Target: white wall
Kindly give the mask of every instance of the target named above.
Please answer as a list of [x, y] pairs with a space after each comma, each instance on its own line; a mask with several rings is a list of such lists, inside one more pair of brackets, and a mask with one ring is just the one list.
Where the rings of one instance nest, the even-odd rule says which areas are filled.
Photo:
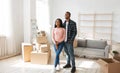
[[30, 11], [31, 13], [30, 8], [30, 0], [23, 0], [23, 12], [24, 26], [24, 42], [28, 42], [26, 43], [30, 42], [31, 34], [31, 32], [30, 27], [31, 29], [30, 22]]
[[119, 30], [120, 26], [120, 0], [52, 0], [51, 3], [51, 10], [50, 8], [51, 13], [51, 17], [50, 21], [51, 19], [51, 24], [54, 24], [55, 19], [59, 17], [63, 19], [64, 21], [64, 14], [66, 11], [70, 11], [72, 15], [71, 19], [75, 20], [78, 24], [78, 13], [81, 12], [113, 12], [113, 17], [114, 15], [113, 19], [114, 23], [112, 24], [114, 25], [113, 28], [113, 40], [115, 41], [119, 41], [120, 43], [120, 33], [119, 35], [120, 29]]
[[36, 18], [36, 7], [35, 9], [36, 6], [35, 5], [36, 1], [34, 0], [23, 0], [23, 16], [24, 22], [23, 20], [24, 24], [23, 23], [24, 27], [24, 42], [26, 43], [30, 43], [31, 41], [31, 20], [37, 19]]

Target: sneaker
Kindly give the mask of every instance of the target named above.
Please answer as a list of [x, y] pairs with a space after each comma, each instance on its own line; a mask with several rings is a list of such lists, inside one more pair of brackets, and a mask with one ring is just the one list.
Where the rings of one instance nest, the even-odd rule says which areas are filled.
[[54, 69], [50, 72], [52, 73], [56, 73], [56, 68], [52, 68]]
[[71, 68], [71, 65], [69, 64], [65, 64], [67, 65], [63, 66], [63, 68]]
[[75, 73], [76, 71], [76, 67], [73, 67], [71, 71], [71, 73]]
[[60, 69], [60, 65], [58, 64], [56, 68], [57, 71], [61, 70]]

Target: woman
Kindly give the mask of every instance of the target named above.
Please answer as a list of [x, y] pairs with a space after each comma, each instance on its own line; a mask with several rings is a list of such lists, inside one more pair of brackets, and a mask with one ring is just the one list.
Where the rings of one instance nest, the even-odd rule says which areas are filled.
[[64, 44], [64, 40], [66, 35], [64, 34], [66, 34], [65, 31], [65, 30], [62, 26], [62, 20], [58, 18], [57, 20], [56, 18], [55, 25], [55, 26], [52, 31], [52, 39], [54, 44], [54, 48], [56, 53], [55, 63], [54, 64], [54, 68], [52, 72], [52, 73], [56, 73], [56, 70], [60, 70], [60, 67], [59, 56], [63, 48]]

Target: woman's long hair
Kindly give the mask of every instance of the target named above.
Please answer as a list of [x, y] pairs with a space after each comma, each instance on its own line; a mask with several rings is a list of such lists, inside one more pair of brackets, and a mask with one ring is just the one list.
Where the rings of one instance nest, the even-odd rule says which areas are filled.
[[60, 23], [60, 27], [63, 27], [63, 24], [61, 19], [59, 18], [57, 18], [55, 22], [55, 24], [54, 28], [58, 27], [56, 25], [56, 24], [57, 19]]

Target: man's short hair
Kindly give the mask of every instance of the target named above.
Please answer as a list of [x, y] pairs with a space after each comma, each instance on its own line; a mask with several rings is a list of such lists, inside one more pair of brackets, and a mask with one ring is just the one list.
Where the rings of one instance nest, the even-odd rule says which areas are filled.
[[71, 14], [68, 10], [66, 13], [70, 15], [68, 16], [71, 16]]

